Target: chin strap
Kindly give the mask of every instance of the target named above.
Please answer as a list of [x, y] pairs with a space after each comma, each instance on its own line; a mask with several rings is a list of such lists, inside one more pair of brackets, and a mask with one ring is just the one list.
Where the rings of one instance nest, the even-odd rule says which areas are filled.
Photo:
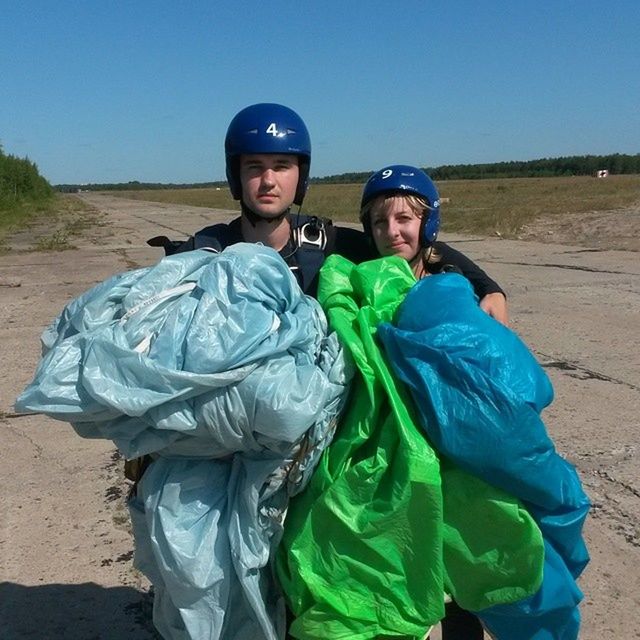
[[255, 229], [258, 222], [277, 223], [281, 222], [290, 213], [290, 208], [288, 208], [283, 212], [277, 216], [273, 217], [263, 217], [247, 207], [245, 203], [241, 200], [241, 212]]

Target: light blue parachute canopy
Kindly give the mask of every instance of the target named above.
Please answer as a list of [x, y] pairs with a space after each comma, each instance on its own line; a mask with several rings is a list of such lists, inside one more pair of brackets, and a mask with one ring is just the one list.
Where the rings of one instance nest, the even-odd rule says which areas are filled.
[[336, 336], [328, 332], [325, 317], [317, 302], [303, 294], [286, 264], [276, 252], [260, 245], [238, 244], [219, 254], [201, 250], [169, 256], [154, 266], [117, 275], [72, 301], [42, 335], [43, 355], [33, 381], [16, 401], [17, 410], [43, 413], [70, 422], [82, 437], [112, 439], [127, 459], [150, 453], [154, 460], [139, 483], [136, 499], [130, 504], [136, 542], [136, 563], [155, 586], [154, 621], [165, 638], [276, 638], [284, 635], [284, 605], [272, 577], [270, 558], [279, 540], [289, 498], [305, 485], [323, 448], [330, 442], [351, 374]]
[[436, 449], [462, 468], [522, 500], [540, 527], [545, 541], [545, 563], [543, 585], [536, 595], [516, 604], [495, 606], [478, 614], [497, 638], [546, 640], [576, 638], [579, 626], [578, 605], [582, 595], [574, 582], [589, 560], [581, 532], [589, 504], [574, 467], [557, 453], [539, 414], [553, 399], [552, 387], [546, 375], [533, 356], [516, 334], [490, 317], [480, 309], [469, 283], [456, 273], [426, 277], [412, 288], [399, 309], [394, 325], [380, 325], [377, 332], [396, 375], [408, 385], [418, 408], [421, 422]]

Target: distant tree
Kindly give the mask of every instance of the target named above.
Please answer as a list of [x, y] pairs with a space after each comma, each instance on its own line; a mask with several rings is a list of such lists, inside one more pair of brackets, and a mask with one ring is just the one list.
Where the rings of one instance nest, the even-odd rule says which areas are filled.
[[38, 200], [49, 197], [52, 192], [52, 187], [45, 178], [40, 175], [36, 164], [27, 158], [21, 159], [11, 155], [7, 155], [0, 145], [0, 206], [6, 206], [24, 200]]

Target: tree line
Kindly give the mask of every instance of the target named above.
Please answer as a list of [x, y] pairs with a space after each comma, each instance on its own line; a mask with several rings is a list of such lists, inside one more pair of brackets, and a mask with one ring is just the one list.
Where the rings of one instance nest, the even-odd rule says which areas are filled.
[[[608, 170], [610, 174], [640, 174], [640, 155], [613, 154], [609, 155], [591, 155], [548, 158], [526, 161], [512, 161], [495, 163], [446, 165], [435, 167], [422, 167], [436, 181], [459, 179], [515, 178], [524, 177], [549, 177], [593, 175], [600, 170]], [[317, 183], [345, 184], [350, 183], [364, 183], [373, 172], [351, 172], [314, 179], [310, 182]]]
[[79, 191], [125, 191], [148, 190], [171, 189], [215, 188], [226, 188], [228, 184], [224, 181], [199, 183], [163, 183], [132, 181], [124, 183], [98, 183], [76, 184], [59, 184], [55, 186], [56, 190], [67, 193], [75, 193]]
[[52, 196], [52, 188], [48, 181], [40, 175], [36, 164], [27, 158], [22, 159], [5, 153], [0, 144], [0, 208], [10, 208], [24, 201], [40, 201]]
[[[446, 165], [435, 167], [422, 167], [436, 181], [463, 179], [470, 180], [496, 178], [547, 177], [593, 175], [600, 170], [608, 170], [610, 174], [640, 174], [640, 155], [612, 154], [608, 155], [591, 155], [548, 158], [526, 161], [512, 161], [495, 163]], [[60, 184], [55, 187], [58, 191], [68, 192], [106, 190], [142, 190], [165, 189], [217, 188], [226, 188], [226, 182], [221, 181], [200, 183], [155, 183], [135, 181], [122, 183]], [[321, 177], [314, 177], [309, 181], [313, 184], [363, 184], [374, 171], [369, 172], [351, 172]]]

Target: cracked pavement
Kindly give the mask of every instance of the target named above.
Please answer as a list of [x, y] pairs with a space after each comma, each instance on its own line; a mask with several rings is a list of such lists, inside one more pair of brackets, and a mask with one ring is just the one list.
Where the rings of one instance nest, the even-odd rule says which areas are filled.
[[[127, 200], [89, 192], [81, 197], [101, 213], [100, 222], [86, 231], [74, 250], [61, 252], [14, 251], [0, 257], [1, 328], [0, 417], [4, 445], [0, 473], [2, 512], [0, 531], [0, 617], [4, 638], [154, 638], [149, 622], [145, 581], [130, 568], [131, 542], [123, 500], [127, 488], [121, 474], [121, 463], [110, 442], [79, 439], [68, 425], [37, 416], [15, 414], [12, 402], [32, 377], [40, 355], [39, 334], [70, 299], [117, 272], [151, 264], [162, 256], [162, 250], [146, 246], [145, 239], [162, 233], [178, 238], [209, 224], [230, 219], [232, 212]], [[640, 313], [640, 261], [638, 253], [526, 241], [444, 235], [443, 239], [481, 264], [508, 292], [512, 327], [535, 353], [552, 380], [557, 398], [542, 416], [560, 452], [577, 467], [594, 506], [585, 529], [592, 560], [579, 583], [585, 593], [581, 639], [640, 638], [640, 464], [638, 437], [640, 430], [640, 353], [637, 342]]]

